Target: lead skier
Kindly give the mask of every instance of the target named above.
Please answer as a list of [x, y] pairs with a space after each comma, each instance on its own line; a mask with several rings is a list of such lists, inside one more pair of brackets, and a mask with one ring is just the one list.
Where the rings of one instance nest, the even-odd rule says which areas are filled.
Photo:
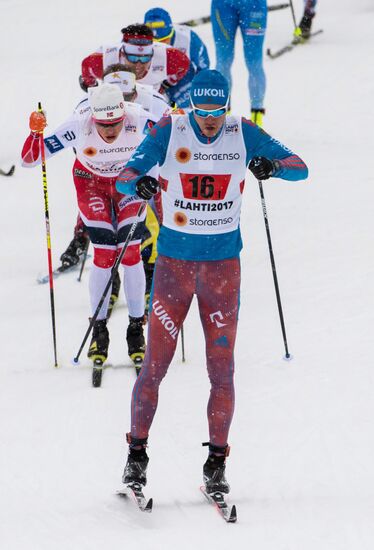
[[296, 38], [301, 38], [305, 40], [309, 39], [311, 34], [311, 29], [314, 16], [315, 18], [316, 10], [317, 0], [304, 0], [304, 10], [302, 18], [300, 21], [299, 26], [295, 30], [295, 34], [294, 32]]
[[[44, 139], [47, 159], [70, 146], [76, 148], [76, 159], [73, 166], [73, 175], [80, 215], [88, 231], [94, 250], [93, 265], [90, 272], [89, 288], [92, 313], [94, 313], [109, 279], [117, 256], [117, 251], [125, 240], [139, 208], [140, 199], [136, 197], [124, 197], [115, 190], [116, 178], [155, 121], [139, 105], [124, 102], [121, 90], [115, 85], [106, 83], [90, 90], [88, 104], [76, 109], [70, 118]], [[144, 312], [145, 276], [140, 254], [140, 246], [144, 225], [140, 222], [122, 260], [125, 277], [125, 293], [129, 314], [129, 323], [126, 335], [129, 355], [135, 364], [141, 364], [145, 349], [145, 342], [143, 332]], [[94, 363], [98, 361], [102, 363], [107, 359], [109, 343], [107, 324], [108, 295], [103, 304], [93, 328], [93, 335], [88, 354]], [[40, 133], [47, 124], [43, 113], [33, 112], [30, 117], [31, 133], [26, 140], [22, 152], [23, 167], [32, 167], [40, 163]]]
[[[258, 180], [273, 177], [293, 181], [306, 179], [308, 172], [307, 167], [299, 157], [247, 119], [227, 114], [229, 102], [229, 89], [227, 80], [217, 70], [203, 70], [193, 79], [191, 91], [191, 114], [163, 118], [145, 139], [119, 176], [116, 186], [119, 192], [149, 200], [157, 191], [160, 183], [162, 194], [163, 220], [158, 242], [159, 255], [156, 264], [150, 311], [147, 349], [143, 366], [133, 390], [131, 408], [131, 432], [127, 435], [129, 454], [123, 477], [124, 484], [138, 483], [145, 485], [148, 460], [146, 449], [149, 432], [157, 407], [159, 386], [167, 371], [174, 354], [179, 330], [187, 314], [194, 294], [196, 294], [205, 337], [207, 366], [211, 389], [208, 405], [209, 454], [203, 468], [203, 479], [208, 492], [229, 492], [229, 486], [225, 477], [225, 462], [229, 452], [228, 437], [234, 409], [234, 351], [239, 305], [240, 270], [239, 253], [242, 247], [239, 224], [242, 195], [247, 166]], [[146, 174], [158, 162], [160, 166], [159, 182]]]
[[266, 88], [266, 77], [263, 65], [263, 48], [267, 24], [267, 0], [212, 0], [211, 9], [211, 18], [216, 50], [216, 67], [228, 80], [231, 87], [231, 68], [234, 58], [235, 38], [238, 26], [240, 28], [243, 40], [244, 55], [249, 74], [248, 84], [251, 104], [251, 120], [261, 126], [265, 111], [264, 106], [264, 99]]

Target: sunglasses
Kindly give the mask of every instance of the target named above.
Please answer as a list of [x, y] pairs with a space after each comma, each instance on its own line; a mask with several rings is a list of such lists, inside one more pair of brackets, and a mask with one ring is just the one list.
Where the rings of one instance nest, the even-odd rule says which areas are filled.
[[227, 113], [228, 109], [227, 106], [222, 107], [222, 108], [211, 110], [199, 109], [194, 106], [193, 107], [193, 111], [195, 115], [201, 118], [207, 118], [210, 116], [217, 118]]
[[125, 52], [125, 55], [127, 59], [130, 63], [139, 63], [139, 62], [143, 64], [150, 62], [152, 60], [153, 54], [143, 55], [137, 55], [129, 54]]

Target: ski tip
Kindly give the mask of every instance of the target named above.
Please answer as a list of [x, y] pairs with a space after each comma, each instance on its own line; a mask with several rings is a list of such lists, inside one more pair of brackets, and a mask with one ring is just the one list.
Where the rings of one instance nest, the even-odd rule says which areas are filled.
[[149, 513], [152, 512], [153, 506], [153, 498], [150, 498], [147, 503], [144, 509], [144, 511]]
[[237, 516], [236, 507], [234, 504], [231, 509], [229, 518], [228, 519], [228, 523], [235, 523], [237, 520]]

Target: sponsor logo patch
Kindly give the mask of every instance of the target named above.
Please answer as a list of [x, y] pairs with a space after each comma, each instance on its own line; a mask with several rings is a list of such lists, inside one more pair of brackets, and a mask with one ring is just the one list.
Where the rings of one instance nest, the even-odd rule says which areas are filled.
[[137, 129], [136, 125], [125, 125], [125, 131], [128, 132], [132, 133], [136, 133], [136, 129]]
[[193, 92], [194, 97], [201, 97], [205, 96], [212, 97], [216, 97], [225, 98], [225, 95], [224, 90], [220, 89], [200, 88], [196, 89], [194, 89]]
[[193, 226], [216, 226], [225, 225], [229, 224], [233, 222], [233, 217], [229, 217], [227, 218], [203, 219], [195, 219], [197, 218], [190, 219], [189, 224]]
[[92, 174], [81, 169], [75, 168], [74, 171], [74, 176], [76, 176], [85, 179], [92, 179]]
[[224, 319], [223, 315], [221, 311], [218, 311], [213, 313], [209, 315], [211, 322], [216, 324], [217, 328], [221, 328], [227, 325], [228, 324], [224, 323], [220, 322]]
[[54, 153], [64, 148], [63, 144], [61, 142], [57, 137], [56, 135], [53, 135], [45, 139], [45, 144], [50, 152]]
[[89, 146], [83, 150], [83, 154], [89, 157], [92, 157], [96, 155], [97, 153], [97, 149], [93, 147]]
[[238, 153], [204, 153], [198, 152], [200, 153], [194, 153], [194, 160], [205, 160], [203, 161], [211, 160], [218, 161], [216, 160], [231, 161], [239, 160], [240, 158], [240, 154]]
[[174, 215], [173, 220], [174, 218], [174, 222], [177, 226], [181, 226], [181, 227], [186, 225], [188, 221], [187, 217], [184, 213], [180, 212], [176, 212]]
[[175, 341], [178, 334], [178, 330], [176, 327], [174, 322], [169, 315], [159, 300], [155, 300], [152, 305], [152, 312], [158, 319], [163, 325], [165, 329], [170, 335]]
[[186, 163], [190, 161], [192, 154], [190, 150], [187, 148], [183, 147], [181, 148], [180, 148], [176, 151], [175, 156], [176, 160], [181, 163]]
[[239, 128], [238, 124], [227, 124], [225, 127], [225, 134], [230, 135], [230, 134], [234, 134], [238, 133], [239, 129]]
[[64, 134], [63, 135], [64, 139], [66, 139], [68, 141], [73, 141], [76, 137], [74, 132], [72, 131], [68, 131]]
[[133, 195], [134, 196], [126, 196], [122, 199], [121, 200], [118, 205], [120, 210], [122, 210], [131, 203], [137, 201], [139, 201], [139, 199], [137, 196]]
[[152, 120], [148, 119], [143, 129], [143, 134], [148, 135], [151, 131], [154, 125], [154, 122]]

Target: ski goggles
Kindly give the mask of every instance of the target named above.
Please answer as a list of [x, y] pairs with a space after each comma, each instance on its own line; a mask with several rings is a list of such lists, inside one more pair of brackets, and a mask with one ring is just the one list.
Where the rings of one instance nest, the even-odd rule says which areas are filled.
[[197, 108], [191, 101], [192, 109], [194, 114], [199, 117], [202, 118], [207, 118], [210, 116], [217, 118], [226, 114], [228, 110], [228, 100], [226, 104], [226, 105], [220, 108], [212, 110], [202, 109]]
[[129, 54], [125, 52], [125, 55], [127, 59], [130, 63], [140, 63], [144, 64], [149, 62], [152, 60], [153, 54], [141, 55], [139, 55]]

